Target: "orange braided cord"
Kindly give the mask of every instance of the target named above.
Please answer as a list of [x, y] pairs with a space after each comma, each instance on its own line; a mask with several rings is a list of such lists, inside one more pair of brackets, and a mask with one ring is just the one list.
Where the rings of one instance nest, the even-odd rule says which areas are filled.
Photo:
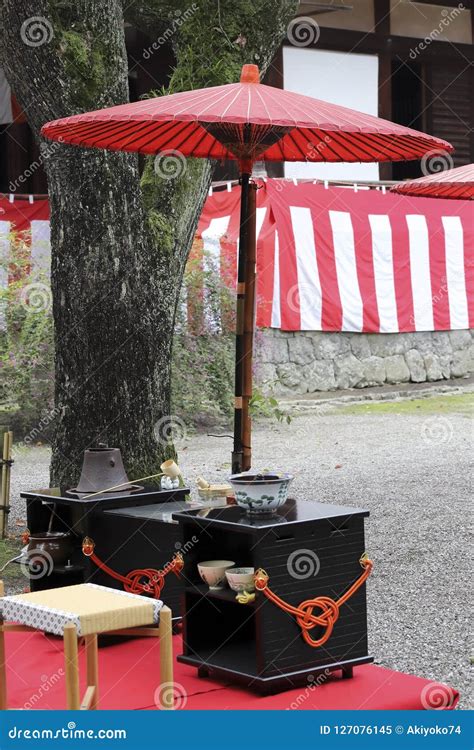
[[[373, 562], [364, 555], [359, 561], [364, 570], [360, 576], [337, 601], [329, 597], [322, 596], [304, 601], [297, 607], [290, 605], [275, 594], [268, 586], [269, 577], [263, 569], [258, 569], [254, 576], [256, 589], [264, 594], [267, 598], [284, 611], [295, 616], [297, 622], [302, 631], [303, 638], [311, 647], [318, 647], [327, 642], [331, 635], [335, 624], [339, 618], [340, 608], [365, 582], [372, 572]], [[323, 635], [318, 639], [312, 638], [310, 631], [317, 626], [325, 628]], [[319, 615], [312, 614], [315, 607], [321, 611]]]
[[163, 570], [149, 569], [137, 569], [133, 570], [125, 576], [115, 571], [97, 557], [94, 551], [94, 542], [88, 538], [83, 539], [82, 548], [84, 555], [88, 556], [95, 564], [98, 567], [109, 575], [122, 583], [125, 591], [136, 594], [151, 594], [154, 598], [159, 599], [165, 582], [165, 576], [172, 570], [178, 577], [185, 564], [181, 554], [177, 553], [169, 564], [168, 562]]

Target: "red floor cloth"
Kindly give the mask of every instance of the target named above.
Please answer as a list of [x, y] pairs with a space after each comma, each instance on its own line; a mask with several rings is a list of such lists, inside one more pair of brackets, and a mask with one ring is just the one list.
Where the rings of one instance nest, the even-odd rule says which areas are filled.
[[[263, 697], [251, 691], [213, 679], [199, 679], [195, 668], [175, 662], [175, 707], [190, 710], [220, 709], [296, 709], [303, 710], [326, 709], [422, 709], [436, 707], [454, 708], [459, 698], [457, 690], [420, 678], [371, 665], [355, 668], [353, 679], [343, 680], [336, 676], [317, 686], [311, 684], [275, 695]], [[62, 639], [35, 633], [7, 633], [6, 640], [8, 701], [9, 708], [55, 709], [65, 708], [65, 694]], [[159, 687], [159, 648], [156, 638], [130, 640], [101, 648], [99, 654], [100, 707], [104, 709], [154, 709], [156, 692]], [[80, 651], [81, 691], [85, 689], [84, 653]], [[175, 653], [181, 653], [181, 636], [174, 636]]]

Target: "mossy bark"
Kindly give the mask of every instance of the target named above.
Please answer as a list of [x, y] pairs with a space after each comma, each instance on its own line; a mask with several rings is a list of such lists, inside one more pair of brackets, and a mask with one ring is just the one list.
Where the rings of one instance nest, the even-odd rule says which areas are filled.
[[[188, 159], [182, 174], [174, 180], [161, 178], [150, 157], [140, 180], [137, 156], [42, 143], [41, 147], [47, 172], [51, 207], [53, 312], [55, 328], [55, 400], [59, 413], [56, 423], [51, 470], [51, 483], [71, 486], [78, 478], [83, 450], [101, 441], [121, 448], [129, 477], [135, 478], [158, 471], [160, 462], [174, 449], [167, 443], [170, 407], [172, 334], [181, 281], [196, 225], [212, 176], [212, 165], [208, 161]], [[44, 121], [128, 101], [127, 64], [123, 27], [124, 17], [139, 25], [154, 20], [162, 28], [171, 24], [177, 60], [169, 88], [174, 91], [237, 80], [242, 62], [257, 62], [263, 69], [269, 64], [298, 5], [294, 0], [198, 0], [194, 3], [151, 0], [127, 3], [109, 0], [0, 0], [2, 27], [0, 35], [0, 62], [37, 136]], [[47, 32], [44, 43], [33, 45], [24, 43], [21, 31], [27, 19], [41, 17]]]

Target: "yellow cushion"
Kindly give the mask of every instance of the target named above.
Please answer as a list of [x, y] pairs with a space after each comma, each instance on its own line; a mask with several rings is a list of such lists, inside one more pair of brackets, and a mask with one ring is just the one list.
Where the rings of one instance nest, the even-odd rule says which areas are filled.
[[82, 584], [73, 586], [64, 587], [0, 598], [0, 609], [5, 620], [10, 620], [48, 632], [62, 634], [66, 624], [71, 622], [75, 624], [79, 635], [106, 632], [124, 628], [156, 624], [159, 620], [159, 612], [162, 606], [160, 601], [94, 584]]

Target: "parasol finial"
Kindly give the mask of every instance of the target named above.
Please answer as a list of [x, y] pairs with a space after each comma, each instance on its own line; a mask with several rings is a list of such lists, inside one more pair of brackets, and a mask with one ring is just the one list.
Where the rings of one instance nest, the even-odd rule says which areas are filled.
[[260, 75], [259, 70], [257, 65], [253, 64], [245, 64], [242, 68], [240, 80], [240, 83], [252, 83], [256, 84], [260, 83]]

